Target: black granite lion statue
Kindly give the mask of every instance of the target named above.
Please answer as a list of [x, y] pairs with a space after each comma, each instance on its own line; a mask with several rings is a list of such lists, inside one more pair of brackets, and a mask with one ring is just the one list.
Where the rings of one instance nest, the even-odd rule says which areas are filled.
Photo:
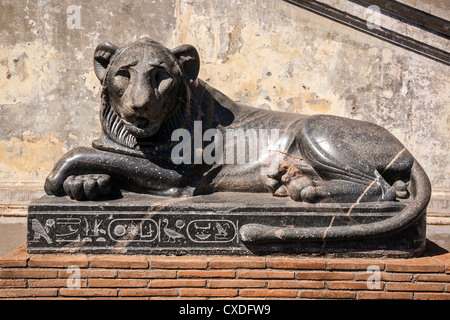
[[[243, 105], [234, 101], [198, 78], [200, 63], [198, 51], [192, 45], [183, 45], [171, 50], [156, 42], [146, 38], [120, 48], [108, 42], [97, 45], [94, 57], [95, 72], [102, 85], [100, 117], [103, 135], [93, 143], [93, 148], [81, 147], [71, 150], [59, 160], [45, 182], [45, 190], [48, 195], [62, 196], [66, 195], [75, 200], [107, 199], [109, 195], [120, 190], [164, 196], [193, 196], [218, 192], [265, 192], [307, 203], [347, 203], [401, 201], [412, 204], [394, 219], [388, 219], [374, 228], [355, 226], [355, 234], [368, 236], [404, 227], [417, 219], [427, 205], [431, 190], [428, 178], [420, 165], [400, 142], [386, 130], [375, 124], [328, 115], [309, 116], [265, 110]], [[278, 231], [268, 226], [248, 225], [240, 232], [243, 240], [281, 237]], [[308, 235], [300, 228], [283, 229], [285, 239], [320, 238], [324, 230], [307, 229]], [[333, 236], [332, 229], [327, 235], [338, 239], [343, 231], [348, 240], [350, 230], [340, 230]]]

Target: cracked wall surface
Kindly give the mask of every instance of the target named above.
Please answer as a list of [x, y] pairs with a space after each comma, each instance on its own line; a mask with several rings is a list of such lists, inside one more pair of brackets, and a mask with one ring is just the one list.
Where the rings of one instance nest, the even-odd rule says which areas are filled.
[[[120, 46], [146, 35], [171, 48], [186, 42], [198, 47], [202, 62], [200, 77], [232, 98], [256, 107], [307, 114], [326, 113], [374, 122], [390, 130], [416, 157], [430, 176], [434, 190], [450, 191], [449, 165], [450, 124], [449, 89], [450, 67], [337, 23], [280, 0], [201, 0], [96, 1], [4, 0], [0, 6], [0, 182], [42, 182], [60, 156], [74, 147], [90, 145], [100, 132], [98, 112], [100, 104], [100, 88], [92, 66], [93, 51], [99, 42], [110, 41]], [[422, 1], [422, 9], [434, 13], [438, 7], [439, 14], [449, 19], [450, 6], [443, 1]], [[73, 24], [73, 5], [79, 8], [79, 25]]]

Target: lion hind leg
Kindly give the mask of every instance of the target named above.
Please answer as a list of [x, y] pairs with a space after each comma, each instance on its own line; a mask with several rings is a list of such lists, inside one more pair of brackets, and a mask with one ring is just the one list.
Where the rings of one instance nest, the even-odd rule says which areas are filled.
[[337, 180], [319, 181], [315, 183], [315, 186], [302, 190], [302, 197], [308, 202], [314, 202], [327, 201], [352, 203], [382, 201], [391, 201], [395, 200], [397, 195], [395, 189], [391, 186], [379, 175], [371, 183], [366, 184], [343, 180]]
[[388, 184], [377, 170], [374, 170], [371, 177], [367, 174], [360, 176], [359, 179], [352, 179], [345, 175], [339, 176], [333, 179], [321, 179], [314, 171], [311, 167], [305, 169], [305, 164], [299, 167], [298, 163], [288, 162], [283, 162], [278, 173], [268, 177], [268, 184], [274, 196], [281, 197], [290, 197], [296, 201], [301, 201], [310, 203], [325, 202], [353, 202], [386, 201], [393, 201], [398, 197], [405, 198], [407, 193], [404, 181], [398, 181], [392, 186]]
[[312, 166], [298, 159], [286, 159], [281, 162], [277, 174], [269, 176], [267, 184], [272, 191], [273, 195], [279, 197], [290, 197], [296, 201], [301, 201], [310, 203], [323, 202], [351, 202], [390, 201], [395, 200], [396, 196], [405, 192], [400, 180], [397, 184], [395, 188], [388, 184], [377, 170], [362, 172], [354, 169], [353, 174], [348, 174], [348, 170], [341, 169], [338, 167], [327, 166], [327, 171], [334, 173], [332, 178], [324, 179], [319, 176]]

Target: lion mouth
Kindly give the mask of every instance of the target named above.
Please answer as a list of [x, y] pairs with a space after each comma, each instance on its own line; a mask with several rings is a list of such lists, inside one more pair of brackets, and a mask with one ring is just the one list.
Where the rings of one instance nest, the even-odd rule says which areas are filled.
[[159, 125], [160, 124], [151, 122], [145, 118], [139, 117], [132, 121], [128, 121], [124, 119], [122, 119], [126, 129], [132, 134], [139, 138], [147, 138], [153, 136], [159, 129]]
[[136, 127], [140, 129], [145, 129], [148, 125], [149, 127], [150, 122], [147, 119], [140, 117], [131, 123], [131, 124]]

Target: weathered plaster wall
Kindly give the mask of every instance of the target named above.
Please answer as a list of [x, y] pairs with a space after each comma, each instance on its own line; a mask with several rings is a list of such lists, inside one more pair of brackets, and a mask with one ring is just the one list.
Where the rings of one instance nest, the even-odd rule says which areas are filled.
[[[43, 0], [24, 1], [7, 0], [1, 2], [0, 15], [0, 181], [43, 181], [57, 160], [63, 153], [76, 146], [89, 146], [92, 140], [98, 136], [100, 128], [98, 120], [99, 98], [99, 83], [93, 71], [92, 62], [93, 52], [97, 44], [107, 40], [123, 44], [146, 35], [164, 43], [171, 40], [176, 21], [174, 14], [175, 1], [103, 1], [74, 0], [55, 1]], [[79, 7], [80, 29], [74, 21], [76, 12], [71, 10], [74, 5]]]
[[[98, 113], [99, 101], [99, 85], [92, 68], [92, 56], [95, 45], [106, 40], [122, 45], [141, 36], [148, 36], [170, 47], [189, 42], [198, 47], [202, 61], [200, 77], [236, 100], [263, 108], [310, 114], [327, 113], [375, 122], [389, 129], [407, 146], [428, 172], [435, 190], [450, 191], [449, 164], [450, 125], [449, 88], [450, 68], [440, 63], [359, 32], [279, 0], [222, 0], [95, 1], [80, 0], [48, 1], [3, 0], [0, 15], [0, 181], [43, 181], [56, 160], [66, 151], [77, 146], [88, 146], [99, 133]], [[80, 29], [69, 29], [67, 8], [72, 5], [80, 6]], [[440, 16], [450, 18], [449, 7], [438, 0]], [[431, 9], [435, 1], [429, 0]]]

